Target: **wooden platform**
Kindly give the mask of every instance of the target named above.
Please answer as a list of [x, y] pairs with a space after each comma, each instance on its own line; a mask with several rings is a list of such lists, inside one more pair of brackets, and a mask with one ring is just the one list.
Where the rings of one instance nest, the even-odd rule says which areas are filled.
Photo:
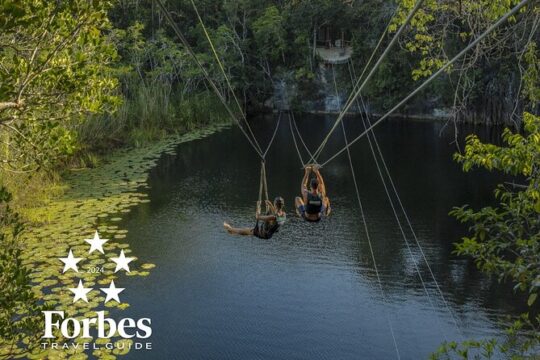
[[342, 48], [336, 47], [329, 48], [323, 47], [317, 47], [316, 50], [317, 55], [324, 61], [328, 63], [335, 64], [339, 64], [346, 63], [350, 58], [352, 54], [352, 47], [347, 46]]

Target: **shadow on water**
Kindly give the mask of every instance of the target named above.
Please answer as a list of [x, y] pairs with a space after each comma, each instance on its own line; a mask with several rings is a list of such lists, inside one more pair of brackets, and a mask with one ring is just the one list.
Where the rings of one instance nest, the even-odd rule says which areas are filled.
[[[302, 174], [301, 165], [293, 145], [287, 117], [284, 117], [267, 161], [268, 181], [271, 196], [282, 195], [285, 199], [290, 221], [273, 239], [265, 241], [248, 237], [232, 237], [223, 232], [222, 223], [226, 220], [237, 226], [252, 226], [259, 181], [259, 160], [236, 127], [205, 139], [180, 145], [177, 156], [164, 155], [159, 164], [150, 174], [150, 203], [137, 207], [124, 223], [129, 232], [127, 239], [140, 260], [158, 265], [148, 278], [127, 281], [124, 299], [133, 306], [123, 313], [133, 317], [151, 317], [153, 326], [152, 357], [178, 359], [254, 358], [275, 359], [289, 358], [308, 359], [383, 359], [395, 357], [386, 316], [390, 317], [402, 357], [408, 359], [425, 358], [443, 341], [461, 339], [450, 314], [439, 296], [418, 248], [413, 245], [411, 258], [389, 206], [366, 141], [360, 141], [351, 148], [375, 255], [387, 301], [381, 299], [366, 237], [363, 231], [346, 156], [341, 156], [322, 170], [334, 209], [332, 217], [316, 224], [307, 224], [294, 216], [293, 199], [297, 195]], [[477, 207], [492, 202], [492, 189], [499, 180], [492, 174], [477, 171], [465, 175], [453, 160], [453, 134], [446, 132], [440, 137], [441, 123], [392, 120], [378, 126], [376, 132], [387, 163], [422, 247], [449, 304], [466, 336], [471, 337], [499, 336], [501, 329], [499, 323], [504, 314], [518, 314], [522, 303], [511, 297], [511, 290], [485, 278], [468, 261], [452, 256], [453, 245], [467, 230], [447, 215], [453, 206], [467, 203]], [[332, 125], [334, 116], [297, 116], [299, 128], [308, 146], [314, 150]], [[266, 117], [253, 122], [254, 130], [263, 147], [271, 137], [276, 118]], [[343, 146], [343, 138], [337, 131], [320, 158], [325, 159]], [[346, 125], [350, 138], [362, 131], [359, 118], [346, 118]], [[434, 306], [430, 304], [413, 265], [417, 262]], [[149, 353], [133, 350], [127, 357], [146, 359]], [[481, 127], [483, 138], [499, 135]], [[463, 126], [460, 132], [465, 135], [474, 129]]]

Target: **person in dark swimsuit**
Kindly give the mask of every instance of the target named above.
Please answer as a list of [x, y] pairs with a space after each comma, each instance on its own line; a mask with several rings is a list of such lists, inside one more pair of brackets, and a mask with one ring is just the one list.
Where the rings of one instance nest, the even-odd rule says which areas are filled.
[[[318, 167], [315, 165], [307, 165], [305, 168], [305, 173], [302, 181], [301, 190], [302, 197], [296, 197], [295, 200], [296, 213], [307, 221], [314, 222], [320, 221], [323, 216], [328, 216], [330, 213], [330, 202], [326, 194], [326, 189], [324, 181]], [[310, 180], [310, 189], [307, 188], [308, 181], [312, 172], [314, 173], [315, 177]]]
[[261, 215], [261, 204], [260, 200], [257, 204], [256, 219], [256, 223], [254, 228], [234, 228], [226, 222], [223, 224], [226, 231], [235, 235], [252, 235], [262, 239], [270, 239], [286, 221], [286, 214], [284, 210], [284, 201], [282, 197], [277, 197], [273, 204], [269, 201], [267, 199], [265, 203], [266, 207], [266, 215]]

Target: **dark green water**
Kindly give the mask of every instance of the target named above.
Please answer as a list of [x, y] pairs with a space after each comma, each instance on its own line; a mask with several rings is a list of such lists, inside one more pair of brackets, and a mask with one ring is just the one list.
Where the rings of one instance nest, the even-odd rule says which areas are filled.
[[[293, 216], [293, 198], [297, 195], [302, 174], [287, 121], [284, 117], [267, 163], [270, 196], [280, 195], [285, 198], [290, 221], [272, 240], [230, 236], [222, 230], [223, 220], [239, 226], [252, 226], [259, 181], [259, 161], [236, 127], [205, 139], [181, 145], [176, 156], [164, 156], [150, 176], [150, 203], [138, 206], [124, 223], [129, 232], [127, 240], [140, 260], [158, 265], [147, 278], [127, 279], [122, 299], [132, 304], [121, 316], [151, 317], [153, 351], [131, 351], [127, 358], [144, 359], [385, 359], [396, 357], [386, 315], [394, 328], [398, 349], [403, 359], [425, 359], [443, 340], [461, 340], [452, 317], [441, 298], [417, 247], [413, 245], [411, 258], [389, 205], [365, 140], [353, 145], [352, 152], [370, 232], [387, 302], [382, 301], [367, 242], [362, 226], [346, 156], [341, 156], [323, 170], [333, 207], [333, 217], [317, 224], [307, 224]], [[501, 332], [500, 319], [520, 310], [509, 289], [498, 286], [478, 273], [470, 263], [452, 255], [453, 245], [466, 230], [447, 215], [452, 206], [467, 203], [479, 206], [491, 202], [491, 190], [497, 179], [486, 173], [463, 174], [451, 158], [454, 151], [453, 134], [438, 135], [443, 124], [393, 120], [380, 125], [376, 131], [386, 159], [420, 242], [452, 312], [466, 337], [498, 336]], [[308, 145], [315, 149], [335, 117], [306, 116], [296, 119]], [[276, 119], [267, 118], [254, 120], [254, 130], [263, 145], [269, 140]], [[332, 154], [344, 144], [338, 133], [328, 144], [322, 159]], [[359, 119], [350, 118], [345, 121], [351, 138], [361, 130]], [[418, 263], [434, 306], [430, 302], [415, 271], [414, 262]], [[494, 135], [486, 129], [477, 129], [487, 138]], [[471, 132], [473, 128], [461, 128], [464, 134]]]

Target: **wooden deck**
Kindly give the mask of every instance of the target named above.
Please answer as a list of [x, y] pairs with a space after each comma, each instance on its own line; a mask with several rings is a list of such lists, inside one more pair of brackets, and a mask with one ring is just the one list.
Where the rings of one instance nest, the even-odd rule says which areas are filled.
[[327, 48], [325, 47], [317, 47], [316, 50], [317, 55], [324, 61], [328, 63], [335, 64], [339, 64], [346, 63], [350, 58], [352, 54], [352, 47], [347, 46], [342, 48], [338, 47]]

